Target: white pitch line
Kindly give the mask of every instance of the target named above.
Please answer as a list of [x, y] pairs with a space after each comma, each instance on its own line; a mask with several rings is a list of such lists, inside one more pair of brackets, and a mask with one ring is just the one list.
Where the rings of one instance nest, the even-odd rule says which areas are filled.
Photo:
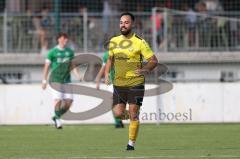
[[218, 155], [214, 156], [199, 156], [202, 158], [240, 158], [240, 156], [228, 155]]
[[129, 157], [131, 156], [127, 157], [123, 157], [111, 156], [107, 156], [89, 157], [85, 156], [81, 157], [71, 157], [68, 159], [99, 159], [97, 158], [102, 159], [125, 159], [123, 158], [128, 159], [143, 159], [147, 158], [145, 159], [154, 158], [175, 158], [173, 159], [178, 158], [193, 158], [191, 157], [197, 158], [195, 157], [200, 158], [219, 158], [217, 159], [222, 158], [240, 158], [240, 156], [228, 155], [218, 155], [216, 156], [143, 156]]

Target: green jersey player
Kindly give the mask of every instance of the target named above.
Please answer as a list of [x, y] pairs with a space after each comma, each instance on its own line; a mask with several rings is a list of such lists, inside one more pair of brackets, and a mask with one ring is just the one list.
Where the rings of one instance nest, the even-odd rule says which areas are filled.
[[[102, 66], [96, 78], [96, 89], [99, 90], [100, 88], [100, 81], [104, 74], [105, 70], [105, 66], [109, 56], [108, 51], [106, 51], [103, 56], [102, 60], [103, 62], [102, 61]], [[116, 117], [115, 116], [113, 113], [115, 123], [115, 127], [118, 128], [123, 128], [124, 126], [121, 119]], [[110, 80], [113, 81], [114, 77], [114, 71], [112, 68], [109, 75]]]
[[[59, 33], [59, 34], [56, 39], [57, 39], [58, 45], [50, 50], [48, 53], [45, 63], [43, 71], [42, 89], [46, 89], [48, 73], [51, 72], [51, 79], [48, 79], [52, 82], [60, 84], [60, 87], [58, 91], [54, 89], [50, 88], [54, 99], [55, 113], [55, 114], [52, 119], [55, 123], [55, 127], [60, 130], [62, 127], [60, 119], [63, 114], [66, 113], [72, 104], [73, 100], [73, 96], [70, 90], [67, 91], [62, 87], [63, 85], [71, 82], [71, 75], [70, 77], [71, 68], [75, 68], [72, 62], [73, 56], [74, 58], [74, 53], [70, 48], [66, 47], [68, 40], [68, 35], [65, 33]], [[75, 71], [74, 73], [78, 75], [81, 81], [81, 77]]]

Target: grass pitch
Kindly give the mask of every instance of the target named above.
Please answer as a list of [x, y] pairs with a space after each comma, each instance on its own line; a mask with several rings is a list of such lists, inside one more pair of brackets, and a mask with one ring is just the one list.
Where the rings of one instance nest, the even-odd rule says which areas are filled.
[[240, 124], [163, 124], [159, 126], [153, 125], [141, 125], [135, 151], [128, 152], [125, 150], [128, 139], [128, 128], [120, 129], [116, 129], [111, 125], [79, 125], [67, 126], [65, 125], [63, 130], [57, 130], [52, 126], [0, 126], [0, 158], [7, 159], [83, 159], [92, 158], [111, 159], [109, 158], [118, 159], [128, 158], [131, 159], [139, 159], [144, 158], [148, 159], [152, 158], [173, 159], [228, 159], [232, 158], [236, 159], [240, 159]]

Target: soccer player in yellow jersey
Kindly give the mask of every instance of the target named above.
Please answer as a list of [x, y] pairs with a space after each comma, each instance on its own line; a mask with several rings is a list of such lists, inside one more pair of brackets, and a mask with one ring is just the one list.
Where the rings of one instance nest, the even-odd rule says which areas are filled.
[[[105, 83], [108, 84], [110, 83], [109, 74], [111, 68], [113, 68], [115, 73], [114, 75], [113, 84], [114, 89], [113, 96], [113, 104], [115, 116], [119, 117], [123, 119], [126, 117], [126, 104], [129, 104], [129, 116], [130, 120], [129, 131], [129, 141], [127, 145], [127, 150], [134, 150], [134, 146], [136, 141], [139, 125], [139, 110], [143, 100], [144, 94], [144, 85], [145, 79], [143, 75], [153, 70], [157, 65], [158, 61], [156, 57], [151, 49], [145, 40], [139, 37], [131, 31], [134, 26], [134, 16], [130, 13], [126, 12], [121, 14], [120, 19], [120, 29], [121, 35], [111, 38], [109, 45], [109, 57], [106, 65], [105, 72]], [[144, 59], [148, 62], [143, 67], [143, 59]]]

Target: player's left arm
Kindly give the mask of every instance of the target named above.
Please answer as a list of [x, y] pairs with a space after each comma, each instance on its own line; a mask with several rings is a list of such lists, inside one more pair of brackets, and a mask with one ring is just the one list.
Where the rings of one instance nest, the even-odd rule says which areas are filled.
[[158, 64], [158, 60], [156, 56], [155, 56], [153, 52], [145, 40], [142, 40], [141, 47], [140, 46], [141, 50], [141, 53], [146, 60], [147, 60], [147, 64], [141, 68], [137, 69], [136, 72], [138, 74], [143, 74], [151, 72], [157, 65]]
[[158, 62], [158, 61], [155, 55], [154, 55], [148, 59], [146, 60], [148, 61], [146, 65], [141, 68], [136, 70], [136, 73], [139, 74], [145, 74], [150, 72], [157, 66]]

